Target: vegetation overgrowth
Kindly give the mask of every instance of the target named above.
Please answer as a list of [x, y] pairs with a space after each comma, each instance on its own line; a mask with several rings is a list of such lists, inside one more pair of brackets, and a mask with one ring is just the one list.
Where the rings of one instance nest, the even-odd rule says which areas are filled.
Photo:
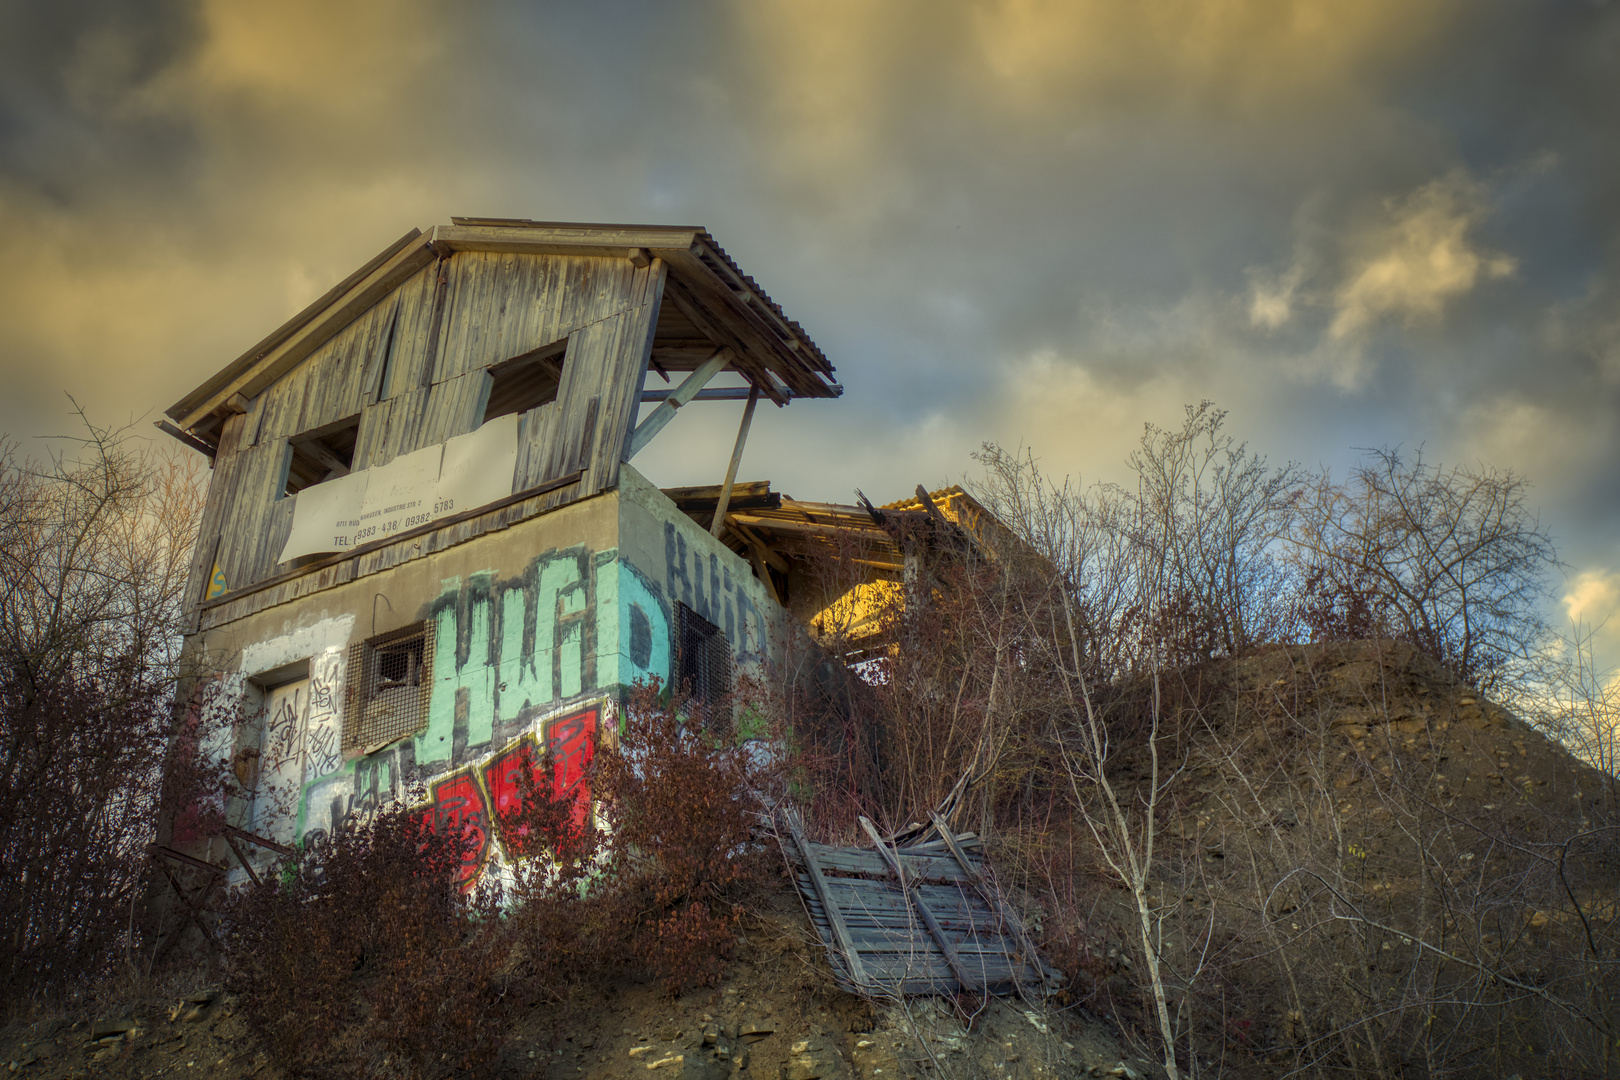
[[[643, 684], [625, 708], [620, 736], [599, 748], [585, 778], [590, 791], [552, 792], [552, 762], [534, 759], [519, 775], [524, 798], [502, 818], [502, 836], [520, 836], [510, 874], [488, 873], [480, 886], [465, 892], [456, 878], [470, 834], [401, 806], [340, 831], [325, 846], [304, 851], [277, 876], [241, 892], [224, 916], [226, 976], [248, 1022], [283, 1066], [298, 1075], [439, 1075], [488, 1067], [517, 1011], [540, 1003], [564, 1018], [583, 994], [616, 977], [657, 979], [674, 995], [718, 980], [735, 942], [741, 900], [780, 862], [753, 838], [759, 796], [771, 789], [771, 777], [747, 747], [687, 721], [687, 700]], [[605, 829], [582, 808], [594, 801]]]
[[[956, 545], [886, 598], [882, 649], [823, 622], [826, 646], [859, 652], [863, 679], [843, 713], [812, 695], [782, 705], [811, 736], [815, 820], [829, 833], [847, 835], [857, 813], [898, 827], [969, 780], [956, 822], [984, 833], [1078, 999], [1119, 1021], [1170, 1075], [1605, 1075], [1617, 1066], [1613, 1008], [1620, 943], [1614, 902], [1620, 820], [1610, 816], [1614, 779], [1540, 737], [1545, 730], [1599, 765], [1619, 720], [1585, 649], [1557, 640], [1542, 617], [1557, 554], [1527, 505], [1524, 479], [1492, 470], [1444, 468], [1388, 448], [1369, 455], [1344, 484], [1291, 466], [1273, 468], [1222, 433], [1222, 414], [1205, 403], [1174, 430], [1148, 426], [1132, 459], [1135, 488], [1052, 480], [1033, 458], [987, 445], [974, 494], [1014, 535], [965, 523], [974, 540]], [[828, 566], [831, 593], [851, 561], [851, 551]], [[1581, 680], [1564, 677], [1570, 657], [1582, 657]]]
[[154, 872], [144, 849], [159, 819], [189, 805], [211, 805], [220, 776], [175, 752], [201, 733], [173, 730], [170, 709], [178, 673], [180, 601], [201, 507], [198, 462], [145, 449], [86, 421], [84, 434], [47, 461], [23, 460], [14, 444], [0, 442], [0, 983], [7, 1012], [39, 997], [79, 996], [149, 967], [140, 949], [141, 904]]
[[[376, 1066], [424, 1077], [489, 1062], [503, 1017], [539, 1001], [565, 1009], [609, 976], [659, 980], [671, 994], [714, 983], [735, 943], [743, 899], [779, 865], [756, 832], [761, 805], [791, 797], [822, 840], [854, 839], [859, 814], [895, 829], [955, 794], [953, 822], [985, 835], [1006, 888], [1068, 978], [1063, 997], [1109, 1017], [1170, 1075], [1605, 1075], [1616, 1071], [1620, 858], [1612, 763], [1617, 719], [1609, 674], [1593, 668], [1590, 636], [1558, 637], [1544, 619], [1557, 555], [1530, 509], [1524, 478], [1486, 468], [1446, 468], [1396, 448], [1371, 452], [1347, 478], [1268, 463], [1223, 432], [1223, 413], [1204, 402], [1172, 429], [1148, 425], [1132, 457], [1133, 488], [1050, 477], [1031, 455], [985, 446], [974, 494], [1011, 532], [889, 522], [925, 559], [885, 594], [875, 640], [823, 618], [820, 645], [847, 670], [784, 671], [727, 707], [689, 708], [679, 688], [641, 687], [589, 770], [590, 813], [573, 793], [553, 799], [545, 760], [526, 771], [521, 811], [501, 824], [514, 868], [468, 894], [451, 883], [464, 837], [401, 806], [338, 834], [237, 896], [222, 918], [227, 974], [253, 1027], [288, 1067], [318, 1076]], [[7, 928], [9, 1007], [116, 969], [141, 970], [142, 927], [128, 916], [151, 871], [142, 847], [160, 813], [225, 805], [204, 732], [174, 727], [163, 698], [177, 678], [178, 584], [195, 512], [172, 466], [126, 454], [113, 436], [95, 432], [82, 460], [43, 469], [8, 459], [0, 486], [8, 622], [0, 705], [13, 776], [0, 816], [7, 885], [31, 894]], [[49, 884], [34, 859], [55, 821], [79, 811], [77, 886]], [[832, 597], [866, 571], [850, 558], [830, 558], [822, 571]], [[113, 719], [125, 738], [98, 742], [72, 720], [88, 711]], [[740, 741], [722, 718], [745, 711], [761, 742]], [[84, 775], [109, 778], [93, 813], [82, 800]]]

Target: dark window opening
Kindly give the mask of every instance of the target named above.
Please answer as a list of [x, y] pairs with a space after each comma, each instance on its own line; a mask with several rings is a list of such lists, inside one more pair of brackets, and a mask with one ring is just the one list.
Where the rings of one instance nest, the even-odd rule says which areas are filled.
[[525, 412], [555, 400], [559, 389], [566, 346], [566, 339], [501, 362], [488, 368], [490, 383], [483, 422], [505, 415]]
[[418, 624], [351, 645], [348, 668], [347, 707], [344, 723], [343, 749], [366, 752], [419, 731], [427, 722], [431, 691], [434, 645], [428, 624]]
[[359, 414], [296, 436], [289, 440], [290, 450], [284, 490], [286, 495], [292, 495], [305, 488], [348, 474], [352, 466], [359, 428]]
[[677, 604], [676, 679], [677, 689], [686, 692], [711, 727], [717, 722], [714, 707], [730, 692], [732, 675], [730, 646], [725, 633], [684, 604]]
[[376, 689], [380, 691], [410, 686], [417, 687], [421, 686], [422, 662], [425, 649], [424, 637], [414, 637], [395, 644], [377, 646], [375, 653], [377, 669]]

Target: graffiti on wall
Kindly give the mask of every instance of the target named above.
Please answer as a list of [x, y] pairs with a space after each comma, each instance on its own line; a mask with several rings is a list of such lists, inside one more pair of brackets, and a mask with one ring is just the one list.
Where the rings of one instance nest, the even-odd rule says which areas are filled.
[[531, 560], [522, 573], [506, 579], [488, 572], [451, 580], [426, 613], [435, 637], [435, 664], [427, 728], [415, 739], [417, 767], [453, 769], [486, 755], [532, 723], [534, 713], [583, 695], [618, 693], [640, 679], [671, 677], [673, 603], [683, 603], [725, 631], [738, 665], [763, 662], [767, 638], [766, 613], [750, 594], [760, 588], [752, 576], [738, 577], [713, 553], [699, 554], [673, 524], [666, 522], [664, 581], [654, 581], [613, 550], [593, 553], [584, 546], [549, 551]]
[[[669, 667], [669, 617], [660, 586], [617, 557], [618, 551], [594, 552], [580, 546], [543, 553], [531, 560], [521, 573], [507, 579], [488, 572], [446, 582], [442, 593], [428, 608], [429, 632], [435, 634], [435, 666], [426, 727], [416, 738], [416, 764], [426, 771], [457, 768], [487, 756], [533, 725], [534, 718], [566, 701], [594, 694], [611, 693], [644, 677], [667, 678]], [[648, 647], [640, 650], [627, 641], [627, 623], [647, 626]]]
[[306, 776], [323, 776], [341, 766], [341, 725], [334, 692], [342, 667], [341, 658], [334, 652], [322, 658], [324, 663], [312, 665], [312, 672], [309, 684], [309, 715], [306, 723], [308, 734]]
[[[552, 799], [571, 801], [570, 824], [574, 829], [584, 828], [591, 806], [585, 775], [594, 755], [599, 719], [597, 710], [588, 710], [553, 720], [544, 728], [544, 754], [539, 750], [539, 741], [529, 734], [511, 744], [484, 767], [483, 774], [494, 818], [500, 824], [501, 838], [509, 858], [517, 859], [527, 855], [529, 825], [525, 822], [511, 822], [511, 817], [524, 809], [525, 773], [528, 790], [549, 792]], [[544, 777], [540, 768], [549, 762], [552, 775]]]
[[421, 819], [425, 827], [440, 835], [458, 836], [463, 844], [457, 880], [464, 889], [472, 887], [480, 875], [491, 845], [491, 818], [486, 800], [475, 772], [469, 768], [434, 781]]
[[267, 688], [250, 682], [239, 690], [245, 706], [237, 738], [238, 752], [257, 746], [261, 762], [255, 794], [246, 808], [243, 827], [285, 844], [297, 836], [292, 812], [310, 781], [342, 769], [340, 700], [344, 673], [344, 649], [336, 645], [319, 650], [309, 657], [305, 676]]
[[[465, 843], [458, 879], [465, 890], [475, 884], [492, 852], [497, 831], [506, 860], [515, 862], [532, 854], [525, 824], [511, 820], [525, 809], [526, 791], [545, 793], [553, 800], [573, 799], [576, 826], [583, 826], [591, 804], [584, 775], [594, 754], [601, 710], [594, 708], [563, 716], [545, 725], [541, 735], [547, 754], [539, 755], [532, 732], [515, 740], [480, 769], [469, 767], [434, 781], [421, 820], [439, 835], [459, 835]], [[540, 768], [549, 763], [552, 776], [544, 777]], [[526, 786], [521, 775], [527, 769], [531, 785]]]
[[740, 664], [757, 663], [765, 658], [766, 629], [760, 607], [748, 593], [760, 589], [754, 578], [734, 579], [730, 565], [722, 562], [718, 553], [689, 550], [686, 535], [671, 522], [664, 521], [665, 592], [671, 602], [679, 601], [722, 630], [731, 644], [734, 660]]
[[[637, 680], [671, 676], [673, 607], [683, 603], [725, 632], [738, 665], [757, 665], [765, 660], [771, 605], [753, 576], [739, 573], [701, 540], [664, 521], [662, 581], [640, 570], [616, 549], [595, 552], [583, 544], [542, 552], [509, 578], [492, 571], [444, 581], [440, 594], [421, 611], [435, 645], [427, 724], [418, 733], [372, 754], [344, 762], [341, 753], [341, 670], [329, 671], [312, 661], [295, 835], [311, 844], [348, 822], [368, 820], [379, 808], [404, 797], [409, 779], [426, 782], [435, 820], [462, 830], [474, 843], [465, 879], [475, 880], [496, 847], [510, 844], [499, 832], [498, 819], [515, 792], [521, 745], [548, 751], [554, 792], [575, 791], [593, 752], [598, 712], [579, 705], [586, 698], [616, 697]], [[588, 796], [578, 788], [576, 824], [589, 813]]]
[[273, 696], [263, 707], [266, 715], [264, 736], [266, 745], [263, 754], [266, 765], [272, 774], [294, 767], [299, 763], [303, 733], [303, 703], [296, 687], [289, 692]]
[[[515, 862], [524, 857], [524, 837], [502, 835], [502, 820], [523, 808], [522, 763], [528, 761], [535, 789], [555, 799], [572, 798], [575, 803], [575, 825], [584, 825], [591, 803], [584, 777], [595, 751], [603, 708], [601, 703], [538, 723], [536, 731], [524, 732], [483, 762], [473, 762], [434, 777], [427, 785], [427, 799], [420, 806], [422, 824], [437, 832], [457, 834], [466, 841], [459, 878], [464, 888], [471, 888], [480, 878], [500, 844], [506, 862]], [[416, 773], [411, 764], [411, 742], [407, 740], [388, 749], [351, 762], [348, 768], [309, 786], [305, 800], [306, 814], [301, 836], [306, 845], [319, 846], [333, 830], [370, 822], [380, 809], [408, 798], [407, 782]], [[549, 778], [540, 770], [549, 764]]]

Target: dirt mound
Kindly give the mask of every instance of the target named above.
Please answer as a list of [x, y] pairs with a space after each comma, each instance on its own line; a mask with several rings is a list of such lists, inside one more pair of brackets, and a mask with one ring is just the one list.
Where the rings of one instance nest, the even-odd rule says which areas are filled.
[[1374, 641], [1279, 649], [1233, 665], [1231, 689], [1236, 700], [1247, 695], [1258, 733], [1271, 731], [1278, 720], [1305, 719], [1344, 740], [1332, 753], [1341, 767], [1334, 779], [1335, 789], [1353, 789], [1370, 767], [1381, 776], [1425, 781], [1432, 796], [1443, 806], [1499, 812], [1496, 823], [1578, 817], [1582, 799], [1610, 797], [1612, 784], [1561, 746], [1460, 682], [1437, 663], [1407, 646], [1392, 642]]
[[[1369, 641], [1277, 648], [1240, 661], [1206, 665], [1162, 680], [1161, 811], [1156, 822], [1161, 855], [1152, 897], [1170, 991], [1181, 1011], [1185, 1056], [1245, 1077], [1321, 1067], [1369, 1075], [1573, 1075], [1602, 1061], [1604, 1041], [1613, 1044], [1614, 958], [1620, 954], [1620, 818], [1613, 782], [1416, 651], [1394, 642]], [[1150, 769], [1145, 746], [1135, 737], [1110, 772], [1141, 806]], [[1121, 740], [1139, 733], [1148, 691], [1136, 690], [1113, 704]], [[1127, 942], [1134, 910], [1113, 891], [1109, 933]]]

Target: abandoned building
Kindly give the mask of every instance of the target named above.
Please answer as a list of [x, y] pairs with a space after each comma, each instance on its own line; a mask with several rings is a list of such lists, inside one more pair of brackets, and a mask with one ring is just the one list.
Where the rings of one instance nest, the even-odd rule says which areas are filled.
[[[572, 789], [632, 686], [655, 677], [705, 699], [724, 694], [737, 670], [765, 673], [782, 650], [802, 646], [830, 611], [853, 612], [851, 640], [861, 638], [859, 590], [902, 581], [915, 554], [894, 524], [907, 519], [954, 536], [983, 514], [957, 489], [884, 508], [793, 502], [763, 483], [736, 481], [755, 407], [840, 395], [832, 364], [702, 229], [456, 218], [425, 233], [414, 230], [179, 401], [159, 426], [212, 459], [211, 481], [188, 589], [186, 655], [200, 675], [185, 697], [192, 711], [224, 710], [231, 762], [249, 797], [232, 805], [225, 837], [173, 835], [167, 843], [244, 872], [269, 851], [308, 842], [403, 795], [407, 776], [426, 780], [427, 813], [477, 839], [462, 873], [469, 884], [501, 856], [498, 815], [516, 799], [524, 747], [547, 752], [557, 792]], [[633, 467], [678, 409], [711, 400], [746, 401], [730, 462], [715, 462], [716, 485], [661, 491]], [[834, 597], [804, 569], [830, 552], [859, 572]]]

